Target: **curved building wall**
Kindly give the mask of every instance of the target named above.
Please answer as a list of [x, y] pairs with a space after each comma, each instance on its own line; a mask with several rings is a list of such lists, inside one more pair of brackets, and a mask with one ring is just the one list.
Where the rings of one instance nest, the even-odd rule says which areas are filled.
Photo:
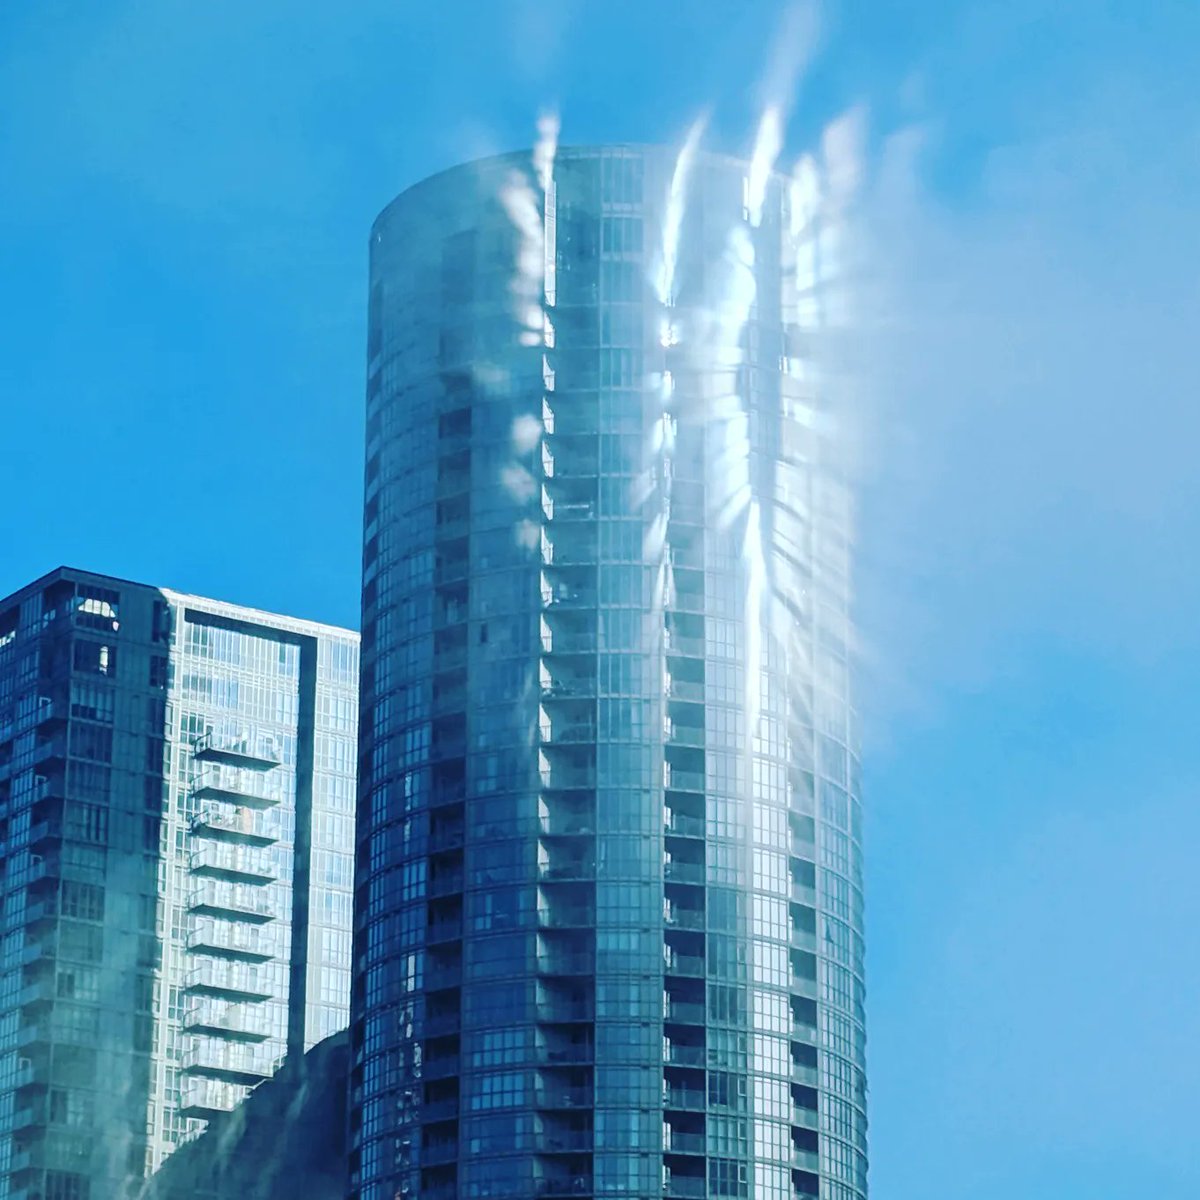
[[859, 772], [848, 680], [848, 496], [837, 471], [811, 358], [821, 322], [815, 282], [828, 247], [809, 209], [808, 190], [723, 157], [615, 146], [496, 158], [454, 169], [408, 190], [381, 215], [372, 233], [364, 546], [363, 675], [352, 1045], [351, 1195], [362, 1199], [609, 1196], [861, 1197], [866, 1193]]

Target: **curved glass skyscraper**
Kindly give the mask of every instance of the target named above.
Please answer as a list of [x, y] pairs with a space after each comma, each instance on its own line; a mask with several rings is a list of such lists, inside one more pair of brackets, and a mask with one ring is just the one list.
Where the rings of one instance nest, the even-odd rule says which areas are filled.
[[352, 1039], [352, 1195], [362, 1200], [506, 1197], [864, 1197], [866, 1185], [859, 767], [848, 681], [848, 505], [813, 364], [822, 321], [817, 282], [831, 242], [820, 230], [809, 172], [790, 178], [711, 154], [629, 146], [557, 150], [545, 143], [531, 156], [503, 156], [457, 168], [412, 187], [385, 210], [372, 230], [363, 612], [363, 685]]

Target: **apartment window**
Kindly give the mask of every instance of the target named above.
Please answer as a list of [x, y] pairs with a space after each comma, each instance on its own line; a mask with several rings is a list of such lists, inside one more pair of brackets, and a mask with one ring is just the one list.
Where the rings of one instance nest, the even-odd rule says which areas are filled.
[[110, 727], [78, 722], [71, 727], [71, 754], [75, 757], [101, 762], [110, 762], [112, 757], [113, 731]]
[[75, 642], [73, 652], [73, 667], [76, 672], [94, 674], [115, 678], [117, 671], [117, 646], [106, 643], [80, 639]]
[[45, 1178], [45, 1200], [90, 1200], [90, 1186], [86, 1177], [78, 1174], [58, 1171], [47, 1171]]
[[114, 716], [114, 692], [107, 688], [86, 682], [74, 682], [71, 688], [71, 716], [94, 721], [112, 723]]
[[168, 683], [168, 662], [167, 658], [155, 655], [150, 658], [149, 665], [149, 686], [159, 688], [166, 688]]
[[61, 914], [66, 917], [92, 921], [103, 921], [105, 911], [105, 890], [102, 886], [71, 880], [64, 880], [62, 884], [61, 899]]

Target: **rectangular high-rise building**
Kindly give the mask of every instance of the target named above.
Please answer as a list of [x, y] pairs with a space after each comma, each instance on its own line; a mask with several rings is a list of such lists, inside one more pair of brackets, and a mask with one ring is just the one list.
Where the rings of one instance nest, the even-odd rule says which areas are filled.
[[349, 631], [63, 567], [0, 601], [0, 878], [4, 920], [0, 960], [0, 1195], [17, 1200], [110, 1200], [136, 1195], [145, 1176], [219, 1113], [231, 1110], [290, 1053], [303, 1051], [346, 1024], [349, 982], [359, 636]]

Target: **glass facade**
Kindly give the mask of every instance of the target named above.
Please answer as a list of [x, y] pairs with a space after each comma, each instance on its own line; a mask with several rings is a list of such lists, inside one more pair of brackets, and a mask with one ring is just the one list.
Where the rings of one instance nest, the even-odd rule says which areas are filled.
[[352, 1016], [351, 1194], [358, 1200], [508, 1197], [863, 1197], [866, 1192], [861, 837], [858, 752], [849, 686], [849, 500], [814, 365], [823, 317], [815, 296], [820, 257], [835, 249], [811, 215], [806, 186], [719, 156], [641, 147], [543, 148], [459, 167], [409, 189], [381, 214], [372, 232], [364, 533], [363, 674]]
[[83, 572], [60, 570], [0, 603], [0, 810], [5, 922], [0, 991], [0, 1196], [95, 1200], [138, 1195], [143, 1178], [214, 1115], [232, 1109], [290, 1053], [306, 1049], [347, 1022], [357, 698], [356, 634]]

